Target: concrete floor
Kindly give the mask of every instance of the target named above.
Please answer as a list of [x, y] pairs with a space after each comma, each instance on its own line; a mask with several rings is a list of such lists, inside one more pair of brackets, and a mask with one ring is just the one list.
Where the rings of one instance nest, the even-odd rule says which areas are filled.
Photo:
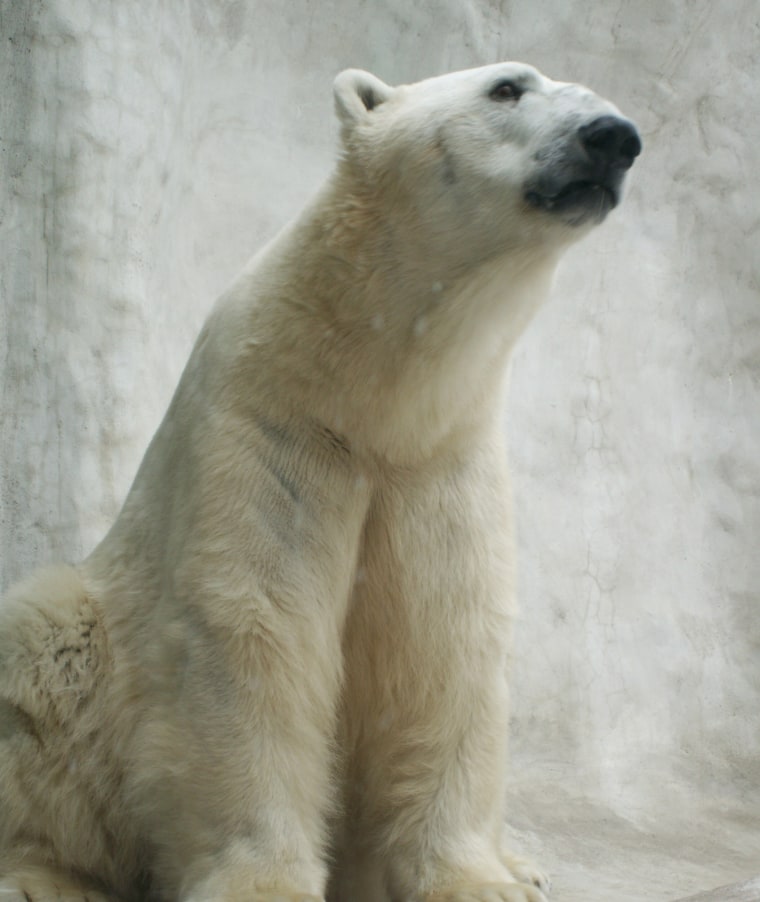
[[760, 876], [758, 878], [744, 883], [725, 886], [681, 900], [675, 902], [758, 902], [760, 898]]
[[[724, 791], [718, 797], [698, 796], [687, 786], [673, 788], [661, 774], [662, 798], [655, 804], [649, 796], [641, 806], [619, 797], [616, 803], [600, 798], [598, 787], [583, 779], [576, 770], [554, 764], [532, 764], [516, 759], [513, 763], [512, 789], [507, 814], [514, 848], [533, 858], [552, 878], [552, 900], [559, 902], [678, 902], [727, 883], [743, 902], [760, 902], [757, 880], [751, 882], [760, 872], [760, 838], [757, 796], [741, 799]], [[705, 896], [704, 902], [735, 899], [719, 890]], [[645, 789], [656, 776], [650, 773], [644, 781]]]

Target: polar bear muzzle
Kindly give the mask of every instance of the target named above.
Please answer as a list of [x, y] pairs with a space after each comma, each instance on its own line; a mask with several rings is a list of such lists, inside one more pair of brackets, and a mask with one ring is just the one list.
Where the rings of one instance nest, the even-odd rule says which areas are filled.
[[625, 174], [641, 151], [642, 145], [637, 129], [629, 120], [614, 115], [603, 115], [583, 124], [574, 132], [561, 139], [559, 147], [555, 146], [541, 156], [551, 161], [531, 184], [525, 194], [527, 202], [532, 206], [562, 218], [568, 225], [577, 226], [591, 221], [600, 222], [619, 203]]

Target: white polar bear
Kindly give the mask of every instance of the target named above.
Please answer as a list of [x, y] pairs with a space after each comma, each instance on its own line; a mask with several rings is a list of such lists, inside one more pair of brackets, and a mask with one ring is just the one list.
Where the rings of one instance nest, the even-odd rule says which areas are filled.
[[334, 83], [343, 147], [335, 173], [301, 217], [262, 251], [212, 311], [113, 530], [80, 567], [48, 569], [11, 591], [0, 613], [0, 892], [4, 901], [109, 899], [196, 902], [277, 902], [300, 900], [426, 902], [540, 902], [546, 881], [501, 850], [507, 711], [508, 641], [513, 610], [509, 494], [502, 429], [506, 361], [516, 339], [546, 295], [559, 254], [618, 203], [624, 175], [641, 148], [637, 131], [613, 106], [582, 87], [551, 81], [528, 66], [509, 62], [392, 88], [365, 72], [346, 71]]

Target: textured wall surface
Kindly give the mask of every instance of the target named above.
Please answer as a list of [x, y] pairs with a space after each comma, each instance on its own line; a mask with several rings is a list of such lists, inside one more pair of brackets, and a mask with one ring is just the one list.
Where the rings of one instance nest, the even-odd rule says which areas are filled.
[[295, 213], [329, 170], [336, 146], [330, 81], [346, 65], [368, 68], [392, 84], [501, 59], [525, 59], [558, 79], [586, 82], [639, 122], [646, 143], [626, 205], [566, 257], [551, 304], [540, 313], [517, 349], [506, 427], [510, 436], [517, 499], [522, 613], [515, 652], [512, 819], [518, 839], [553, 869], [558, 902], [667, 900], [760, 873], [760, 413], [760, 254], [758, 250], [760, 19], [755, 1], [738, 0], [729, 8], [703, 0], [542, 1], [426, 0], [237, 1], [0, 0], [0, 587], [52, 558], [76, 560], [93, 547], [115, 516], [148, 440], [163, 413], [199, 326], [213, 299], [257, 247]]

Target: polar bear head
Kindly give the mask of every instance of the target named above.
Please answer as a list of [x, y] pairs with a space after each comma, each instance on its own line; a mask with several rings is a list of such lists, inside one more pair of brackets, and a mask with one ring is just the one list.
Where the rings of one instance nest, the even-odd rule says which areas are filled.
[[422, 252], [483, 259], [524, 246], [560, 247], [603, 220], [621, 199], [626, 174], [642, 147], [636, 127], [610, 103], [582, 86], [553, 81], [526, 64], [510, 62], [443, 75], [414, 84], [391, 87], [367, 72], [347, 69], [337, 77], [334, 88], [336, 108], [342, 127], [343, 163], [358, 191], [367, 193]]

